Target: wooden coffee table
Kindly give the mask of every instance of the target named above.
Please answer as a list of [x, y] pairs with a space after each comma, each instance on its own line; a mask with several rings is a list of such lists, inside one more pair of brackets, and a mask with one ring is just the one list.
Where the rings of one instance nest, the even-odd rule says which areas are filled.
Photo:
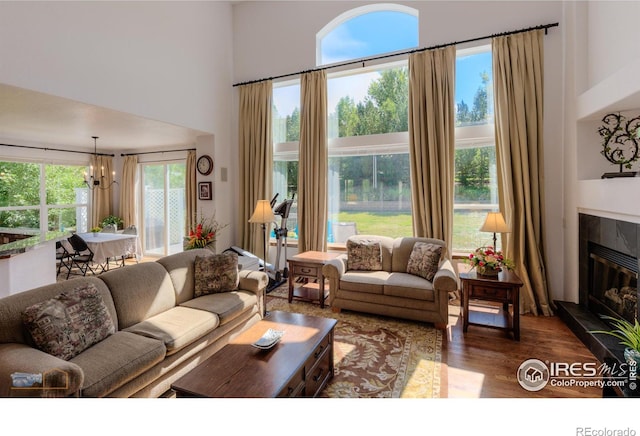
[[[172, 384], [171, 388], [175, 391], [178, 397], [239, 398], [316, 397], [334, 375], [333, 346], [333, 331], [337, 323], [335, 319], [324, 318], [295, 313], [272, 311], [268, 316], [245, 331], [224, 347], [190, 372]], [[252, 346], [269, 328], [285, 331], [284, 336], [274, 347], [268, 350], [262, 350]]]

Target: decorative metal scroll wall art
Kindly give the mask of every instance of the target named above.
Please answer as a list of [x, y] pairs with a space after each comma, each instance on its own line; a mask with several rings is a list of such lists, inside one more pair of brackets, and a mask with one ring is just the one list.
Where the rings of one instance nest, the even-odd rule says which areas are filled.
[[602, 121], [605, 124], [599, 128], [598, 132], [603, 139], [601, 154], [610, 162], [615, 165], [619, 165], [619, 172], [604, 173], [601, 178], [628, 177], [634, 177], [640, 174], [635, 171], [624, 171], [624, 169], [632, 169], [632, 163], [640, 158], [640, 149], [639, 145], [640, 141], [640, 116], [627, 120], [624, 116], [619, 113], [615, 114], [613, 113], [605, 116]]

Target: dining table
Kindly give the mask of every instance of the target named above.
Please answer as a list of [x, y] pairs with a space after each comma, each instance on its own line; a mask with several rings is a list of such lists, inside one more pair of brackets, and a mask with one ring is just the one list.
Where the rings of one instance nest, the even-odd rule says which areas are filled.
[[138, 259], [142, 259], [142, 249], [140, 239], [137, 234], [110, 233], [103, 232], [95, 233], [79, 233], [78, 235], [84, 239], [88, 246], [94, 252], [93, 262], [99, 264], [106, 264], [109, 259], [119, 259], [134, 255]]

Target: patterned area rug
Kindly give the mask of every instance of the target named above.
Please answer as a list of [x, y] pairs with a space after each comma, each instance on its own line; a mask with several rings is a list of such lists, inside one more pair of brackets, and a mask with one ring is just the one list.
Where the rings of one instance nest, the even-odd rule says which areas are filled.
[[442, 340], [442, 332], [427, 324], [346, 311], [335, 313], [327, 306], [323, 309], [317, 304], [294, 300], [290, 305], [287, 300], [287, 289], [286, 284], [270, 292], [267, 297], [267, 310], [281, 310], [337, 319], [334, 341], [335, 376], [320, 396], [332, 398], [440, 398], [440, 383]]

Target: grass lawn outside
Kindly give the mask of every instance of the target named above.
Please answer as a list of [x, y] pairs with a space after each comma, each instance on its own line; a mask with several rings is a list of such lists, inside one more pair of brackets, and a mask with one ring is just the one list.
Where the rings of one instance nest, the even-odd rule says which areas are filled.
[[[358, 234], [380, 235], [394, 237], [409, 236], [413, 234], [411, 214], [394, 212], [339, 212], [337, 222], [356, 222]], [[453, 253], [467, 254], [481, 246], [492, 245], [493, 234], [479, 231], [486, 216], [486, 211], [468, 210], [455, 210], [454, 218]]]

